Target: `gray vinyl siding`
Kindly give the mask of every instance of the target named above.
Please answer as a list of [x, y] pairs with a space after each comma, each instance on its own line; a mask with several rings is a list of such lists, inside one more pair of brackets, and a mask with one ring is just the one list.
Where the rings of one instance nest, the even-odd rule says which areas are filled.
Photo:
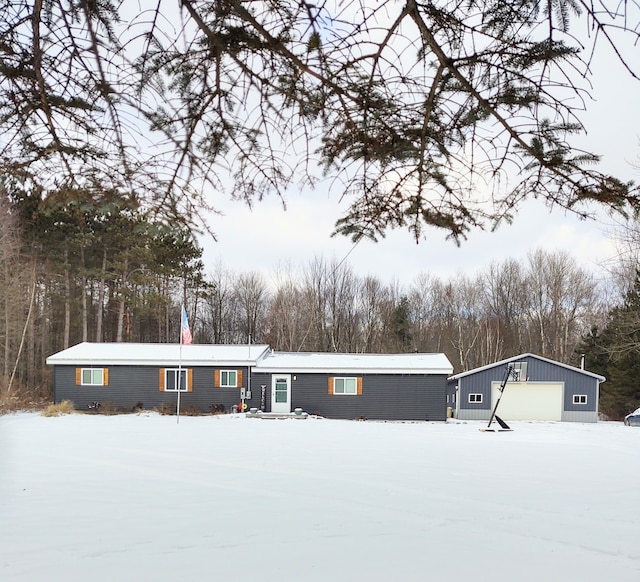
[[463, 409], [461, 408], [457, 415], [457, 420], [475, 420], [488, 421], [490, 417], [491, 411], [488, 409], [479, 410], [475, 410]]
[[[111, 402], [123, 410], [130, 410], [140, 401], [145, 409], [159, 408], [164, 403], [174, 407], [177, 400], [177, 392], [160, 392], [159, 387], [159, 368], [154, 366], [107, 366], [109, 373], [109, 386], [82, 386], [75, 383], [76, 366], [54, 366], [54, 401], [71, 400], [79, 411], [85, 409], [93, 402]], [[232, 405], [239, 403], [240, 393], [239, 388], [214, 388], [214, 367], [190, 367], [193, 371], [192, 392], [180, 392], [181, 407], [192, 405], [197, 407], [203, 412], [209, 412], [214, 404], [223, 404], [228, 411]], [[233, 367], [243, 370], [243, 385], [247, 386], [248, 371], [246, 367]]]
[[[597, 406], [599, 391], [598, 383], [596, 379], [588, 378], [579, 378], [567, 376], [565, 380], [564, 411], [580, 413], [585, 412], [597, 412]], [[587, 404], [573, 404], [573, 395], [587, 395]]]
[[562, 421], [567, 422], [578, 422], [585, 423], [598, 422], [598, 413], [594, 411], [587, 411], [577, 412], [567, 411], [563, 411], [562, 416]]
[[[446, 375], [418, 375], [348, 374], [348, 376], [359, 376], [363, 378], [361, 395], [332, 395], [328, 393], [328, 379], [332, 376], [344, 376], [344, 374], [310, 373], [301, 374], [291, 370], [291, 409], [300, 408], [309, 413], [337, 419], [355, 419], [364, 418], [374, 420], [419, 420], [442, 421], [446, 420]], [[253, 396], [250, 406], [259, 407], [261, 386], [266, 385], [266, 412], [271, 410], [271, 373], [254, 373], [251, 380]]]

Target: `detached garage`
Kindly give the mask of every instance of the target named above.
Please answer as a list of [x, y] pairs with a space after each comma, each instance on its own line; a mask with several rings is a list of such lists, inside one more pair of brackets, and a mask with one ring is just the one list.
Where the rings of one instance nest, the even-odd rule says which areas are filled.
[[503, 393], [497, 414], [505, 420], [524, 420], [598, 422], [599, 385], [606, 379], [596, 374], [529, 353], [517, 356], [452, 376], [448, 380], [447, 403], [456, 418], [464, 420], [488, 420], [500, 393], [500, 387], [506, 376], [508, 367], [512, 370]]

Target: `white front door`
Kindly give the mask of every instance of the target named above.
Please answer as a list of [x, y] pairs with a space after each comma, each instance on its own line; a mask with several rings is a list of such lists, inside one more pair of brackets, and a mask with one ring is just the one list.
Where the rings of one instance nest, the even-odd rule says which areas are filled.
[[291, 413], [291, 389], [291, 375], [281, 374], [272, 376], [271, 407], [271, 412], [278, 413]]

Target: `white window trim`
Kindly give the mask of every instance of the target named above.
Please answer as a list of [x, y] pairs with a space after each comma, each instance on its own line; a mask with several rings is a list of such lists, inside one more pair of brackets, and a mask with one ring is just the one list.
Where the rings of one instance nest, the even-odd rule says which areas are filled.
[[[104, 386], [104, 368], [81, 368], [81, 386]], [[97, 371], [101, 371], [101, 381], [98, 383], [94, 383], [93, 381], [89, 382], [84, 382], [84, 375], [85, 371], [90, 371], [93, 380], [93, 373]]]
[[588, 398], [586, 394], [574, 394], [573, 397], [573, 404], [576, 405], [586, 405], [588, 401]]
[[[164, 372], [165, 373], [164, 384], [164, 392], [178, 392], [177, 385], [177, 374], [180, 370], [183, 373], [185, 378], [183, 383], [181, 383], [179, 392], [188, 392], [188, 372], [187, 368], [166, 368]], [[175, 377], [174, 377], [176, 388], [169, 388], [168, 385], [169, 385], [168, 378], [169, 373], [173, 373]]]
[[[220, 388], [238, 388], [238, 373], [236, 369], [220, 369]], [[229, 373], [233, 373], [235, 376], [235, 383], [233, 384], [223, 383], [223, 375], [227, 374], [227, 378]]]
[[[333, 394], [339, 396], [353, 396], [357, 395], [358, 391], [358, 377], [333, 377]], [[348, 380], [353, 380], [354, 386], [354, 392], [347, 392], [345, 384], [345, 392], [336, 392], [336, 381], [341, 380], [345, 381]]]
[[[483, 394], [481, 393], [470, 393], [468, 396], [468, 403], [473, 404], [479, 404], [483, 402]], [[472, 396], [476, 397], [476, 399], [472, 400]]]
[[515, 376], [513, 381], [520, 382], [524, 382], [528, 381], [527, 373], [528, 367], [528, 361], [518, 361], [513, 363], [513, 372]]

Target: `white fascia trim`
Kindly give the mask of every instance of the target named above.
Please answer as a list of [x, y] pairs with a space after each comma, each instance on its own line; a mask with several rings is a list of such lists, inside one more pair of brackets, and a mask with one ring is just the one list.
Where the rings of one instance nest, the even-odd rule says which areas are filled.
[[223, 361], [209, 360], [211, 361], [179, 359], [172, 358], [152, 360], [140, 360], [104, 358], [97, 359], [79, 358], [69, 359], [47, 358], [46, 365], [65, 366], [87, 367], [106, 366], [159, 366], [164, 367], [173, 366], [177, 367], [181, 364], [184, 367], [251, 367], [255, 366], [255, 361], [241, 361], [235, 360]]
[[310, 373], [350, 374], [359, 375], [365, 374], [396, 375], [448, 375], [452, 373], [452, 368], [442, 369], [401, 369], [379, 368], [364, 368], [360, 367], [350, 368], [331, 367], [315, 368], [281, 367], [257, 366], [253, 368], [253, 372], [258, 373], [295, 373], [299, 374]]

